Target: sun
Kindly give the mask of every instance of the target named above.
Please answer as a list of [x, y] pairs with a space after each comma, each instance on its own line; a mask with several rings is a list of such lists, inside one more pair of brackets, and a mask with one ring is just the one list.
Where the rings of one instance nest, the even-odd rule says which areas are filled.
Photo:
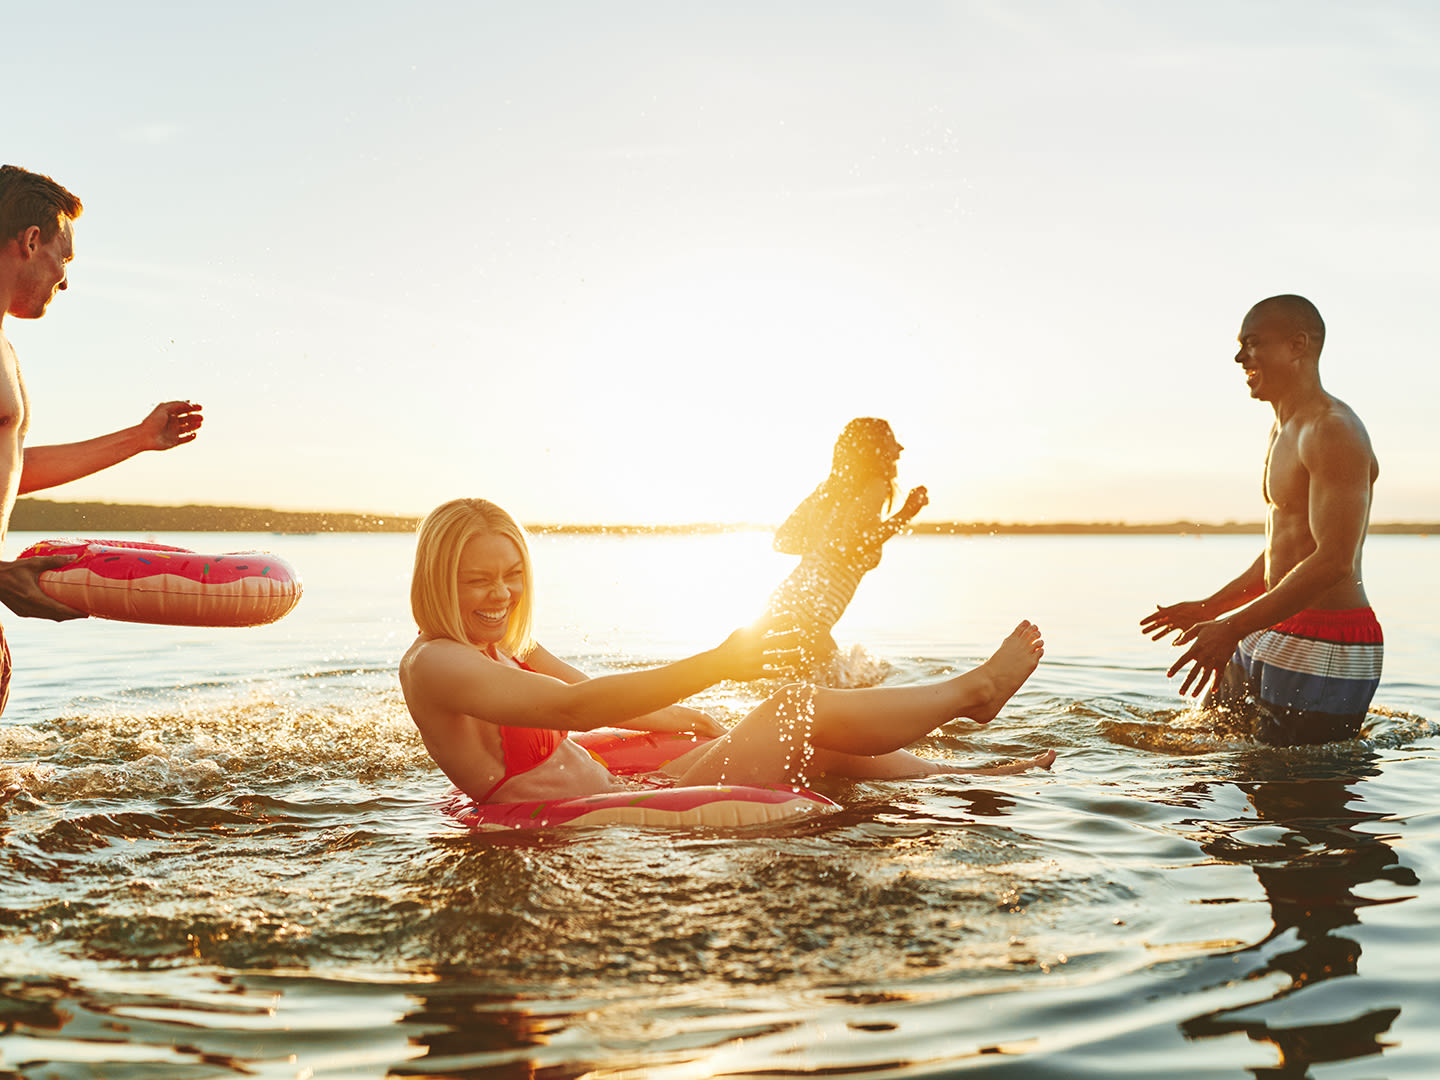
[[812, 259], [774, 260], [753, 252], [709, 252], [683, 263], [613, 282], [605, 300], [585, 312], [583, 337], [562, 342], [568, 368], [577, 381], [569, 408], [575, 430], [593, 429], [597, 417], [616, 417], [600, 441], [568, 448], [581, 456], [586, 488], [572, 493], [578, 517], [624, 523], [777, 522], [826, 475], [838, 431], [855, 415], [882, 415], [904, 397], [886, 376], [884, 357], [892, 354], [904, 314], [884, 306], [864, 280]]

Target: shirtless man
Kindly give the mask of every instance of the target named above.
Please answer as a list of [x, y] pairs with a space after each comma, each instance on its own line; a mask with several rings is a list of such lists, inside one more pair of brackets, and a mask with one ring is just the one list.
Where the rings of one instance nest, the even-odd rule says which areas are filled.
[[1267, 508], [1265, 551], [1244, 573], [1206, 599], [1161, 607], [1140, 621], [1142, 630], [1156, 640], [1178, 630], [1176, 646], [1190, 646], [1168, 671], [1169, 677], [1191, 664], [1179, 692], [1198, 696], [1213, 683], [1204, 707], [1255, 712], [1255, 738], [1272, 745], [1300, 745], [1352, 738], [1359, 732], [1382, 672], [1383, 637], [1362, 585], [1361, 555], [1378, 467], [1364, 424], [1347, 405], [1323, 390], [1317, 369], [1325, 332], [1318, 310], [1302, 296], [1284, 295], [1261, 300], [1244, 317], [1235, 362], [1241, 365], [1253, 398], [1271, 403], [1275, 414], [1262, 487]]
[[[146, 450], [164, 450], [193, 441], [202, 421], [199, 405], [178, 400], [157, 405], [138, 425], [82, 442], [52, 446], [24, 447], [31, 412], [15, 352], [4, 333], [4, 316], [39, 319], [57, 292], [67, 289], [66, 269], [74, 254], [73, 222], [84, 209], [79, 199], [49, 178], [9, 165], [0, 167], [0, 546], [3, 542], [16, 496], [73, 481], [116, 464]], [[38, 573], [70, 561], [71, 555], [0, 562], [0, 601], [18, 615], [59, 621], [83, 617], [82, 613], [50, 599], [38, 586]], [[0, 629], [0, 713], [7, 701], [12, 659]]]

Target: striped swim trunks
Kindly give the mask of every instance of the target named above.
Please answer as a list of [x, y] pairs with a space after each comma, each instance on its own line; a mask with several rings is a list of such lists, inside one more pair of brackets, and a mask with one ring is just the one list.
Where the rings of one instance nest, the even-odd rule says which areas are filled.
[[1244, 682], [1244, 688], [1259, 706], [1254, 737], [1273, 746], [1311, 744], [1356, 737], [1380, 681], [1384, 650], [1382, 630], [1371, 607], [1339, 610], [1305, 610], [1267, 629], [1250, 634], [1240, 642], [1226, 670], [1226, 683]]

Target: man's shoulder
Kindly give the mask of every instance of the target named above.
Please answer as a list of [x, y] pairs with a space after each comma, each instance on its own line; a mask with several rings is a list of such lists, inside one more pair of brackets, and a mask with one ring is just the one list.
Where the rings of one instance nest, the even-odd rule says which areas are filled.
[[1356, 412], [1342, 400], [1326, 394], [1326, 399], [1307, 412], [1298, 432], [1301, 459], [1308, 467], [1325, 460], [1334, 466], [1363, 468], [1368, 466], [1373, 473], [1376, 467], [1376, 459], [1367, 430]]
[[1368, 449], [1369, 445], [1368, 433], [1358, 414], [1344, 401], [1327, 393], [1307, 414], [1302, 425], [1302, 434], [1315, 434], [1326, 440], [1359, 441]]

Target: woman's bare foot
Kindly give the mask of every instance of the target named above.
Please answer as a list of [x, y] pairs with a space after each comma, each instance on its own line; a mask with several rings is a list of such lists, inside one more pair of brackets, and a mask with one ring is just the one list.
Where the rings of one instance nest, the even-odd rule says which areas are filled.
[[970, 689], [981, 696], [978, 703], [963, 710], [960, 715], [982, 724], [987, 723], [995, 717], [1003, 706], [1035, 670], [1044, 652], [1044, 644], [1039, 628], [1028, 621], [1022, 621], [990, 658], [967, 675], [979, 676], [979, 680]]

